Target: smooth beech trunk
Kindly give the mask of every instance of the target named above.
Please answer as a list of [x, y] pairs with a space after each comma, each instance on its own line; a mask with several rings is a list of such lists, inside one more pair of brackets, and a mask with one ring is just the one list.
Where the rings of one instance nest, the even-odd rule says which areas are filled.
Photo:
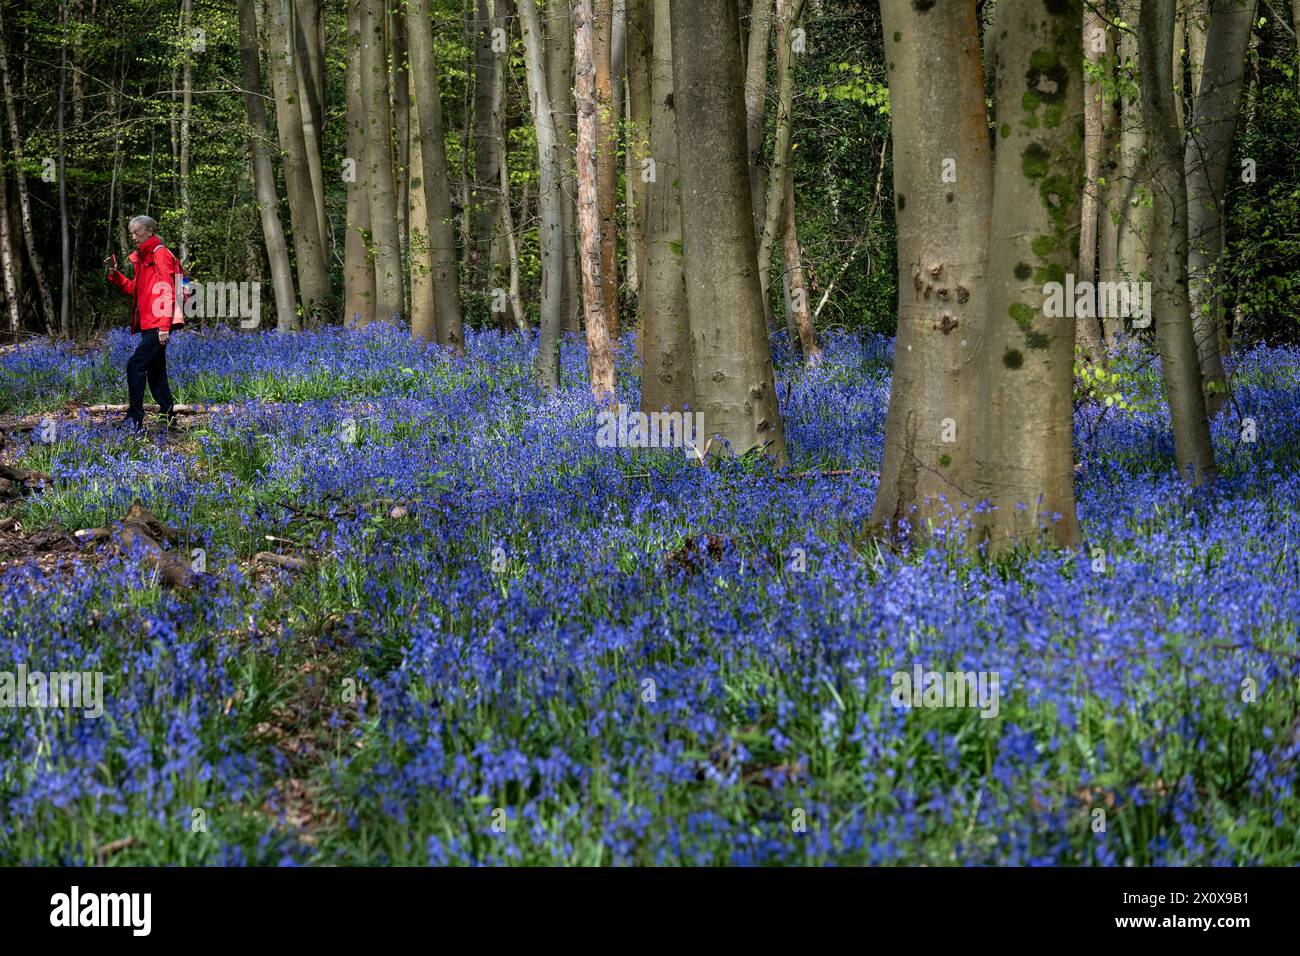
[[279, 214], [274, 172], [270, 151], [265, 102], [262, 92], [261, 67], [254, 0], [238, 0], [238, 11], [245, 108], [250, 131], [250, 146], [260, 222], [270, 270], [276, 309], [276, 325], [278, 331], [290, 331], [297, 327], [296, 303], [288, 248]]
[[192, 0], [182, 0], [180, 13], [181, 25], [180, 31], [182, 58], [182, 110], [180, 124], [180, 145], [179, 158], [181, 211], [181, 237], [178, 256], [182, 264], [189, 260], [191, 227], [190, 189], [191, 143], [191, 122], [193, 99], [193, 77], [191, 47]]
[[[1123, 198], [1123, 186], [1118, 177], [1120, 166], [1120, 132], [1122, 120], [1122, 97], [1113, 89], [1109, 89], [1110, 94], [1103, 101], [1102, 164], [1101, 168], [1104, 184], [1099, 192], [1098, 259], [1098, 272], [1101, 282], [1119, 282], [1118, 257], [1119, 223]], [[1123, 332], [1123, 317], [1107, 316], [1101, 319], [1106, 344], [1114, 346], [1118, 334]], [[1108, 62], [1113, 62], [1117, 49], [1114, 31], [1103, 21], [1106, 32]]]
[[760, 449], [780, 466], [787, 462], [786, 443], [778, 403], [757, 266], [748, 167], [744, 80], [736, 0], [672, 0], [670, 7], [675, 110], [680, 157], [690, 158], [679, 166], [685, 279], [691, 323], [692, 353], [697, 400], [694, 410], [704, 415], [704, 434], [714, 437], [711, 453], [738, 456]]
[[292, 63], [294, 47], [284, 6], [279, 2], [269, 2], [267, 6], [269, 61], [280, 146], [283, 152], [283, 171], [288, 202], [300, 297], [305, 318], [315, 317], [327, 307], [330, 296], [329, 276], [324, 244], [319, 233], [296, 77]]
[[[1122, 278], [1134, 281], [1150, 278], [1149, 254], [1152, 207], [1150, 173], [1147, 161], [1148, 142], [1140, 95], [1135, 92], [1124, 97], [1121, 120], [1119, 169], [1118, 177], [1121, 190], [1120, 205], [1120, 220], [1117, 239], [1116, 267]], [[1119, 0], [1120, 17], [1130, 26], [1119, 37], [1119, 57], [1129, 90], [1135, 90], [1143, 67], [1140, 61], [1136, 33], [1140, 26], [1139, 0]]]
[[1203, 66], [1184, 152], [1188, 208], [1188, 267], [1190, 307], [1208, 415], [1213, 418], [1227, 397], [1220, 343], [1219, 329], [1223, 323], [1222, 298], [1218, 291], [1218, 266], [1223, 249], [1224, 210], [1228, 166], [1235, 134], [1255, 6], [1254, 0], [1212, 0]]
[[439, 79], [433, 45], [432, 25], [424, 0], [407, 0], [407, 42], [416, 112], [419, 116], [422, 168], [413, 170], [412, 177], [421, 176], [426, 203], [430, 263], [439, 343], [460, 354], [464, 347], [463, 321], [459, 296], [458, 271], [455, 229], [451, 204]]
[[347, 67], [346, 85], [347, 105], [347, 154], [344, 168], [346, 187], [346, 227], [344, 249], [344, 324], [349, 327], [363, 327], [374, 319], [375, 287], [375, 272], [367, 244], [370, 230], [369, 198], [364, 170], [366, 161], [365, 127], [361, 77], [361, 0], [348, 0]]
[[573, 97], [574, 77], [573, 35], [568, 0], [559, 0], [548, 7], [545, 28], [545, 48], [547, 81], [560, 159], [560, 199], [561, 213], [560, 240], [563, 251], [563, 274], [560, 309], [562, 331], [576, 332], [581, 329], [582, 294], [577, 238], [576, 169], [573, 145], [574, 127]]
[[1157, 346], [1172, 425], [1177, 466], [1181, 475], [1195, 485], [1214, 478], [1217, 469], [1211, 444], [1198, 354], [1193, 332], [1187, 288], [1188, 209], [1182, 138], [1173, 101], [1173, 86], [1170, 67], [1176, 15], [1176, 0], [1142, 0], [1140, 42], [1142, 106], [1150, 143], [1149, 160], [1154, 199], [1152, 226], [1152, 301]]
[[[627, 33], [627, 98], [629, 123], [626, 144], [627, 219], [628, 227], [627, 252], [629, 287], [636, 296], [639, 319], [644, 317], [642, 290], [646, 272], [645, 227], [645, 214], [647, 183], [643, 174], [643, 162], [649, 155], [649, 134], [652, 88], [650, 66], [653, 24], [653, 6], [650, 0], [628, 0], [626, 11]], [[644, 348], [644, 336], [638, 333], [638, 352]]]
[[773, 323], [770, 291], [772, 254], [779, 235], [786, 169], [791, 160], [793, 89], [792, 31], [802, 12], [805, 0], [777, 0], [777, 73], [779, 87], [775, 142], [772, 162], [767, 181], [767, 193], [762, 233], [758, 253], [759, 272], [766, 320], [769, 326]]
[[756, 244], [761, 241], [765, 212], [764, 122], [766, 105], [768, 54], [774, 0], [752, 0], [747, 45], [745, 92], [747, 141]]
[[294, 41], [296, 53], [294, 65], [299, 94], [299, 101], [319, 234], [326, 249], [327, 261], [332, 239], [326, 212], [322, 138], [324, 129], [324, 89], [323, 54], [319, 40], [322, 27], [322, 20], [319, 0], [294, 0]]
[[1043, 532], [1059, 547], [1075, 546], [1079, 538], [1074, 496], [1072, 400], [1075, 320], [1067, 314], [1048, 315], [1045, 285], [1078, 273], [1078, 239], [1083, 176], [1082, 5], [1076, 0], [1045, 4], [1038, 0], [1001, 0], [991, 29], [997, 36], [992, 71], [997, 132], [993, 206], [989, 247], [987, 321], [982, 343], [981, 432], [975, 455], [980, 497], [991, 504], [982, 523], [992, 553], [1037, 540]]
[[563, 167], [549, 91], [543, 31], [535, 0], [519, 0], [518, 7], [525, 46], [526, 75], [536, 135], [539, 167], [539, 205], [542, 276], [538, 362], [538, 380], [542, 387], [553, 390], [559, 385], [559, 338], [560, 334], [564, 260], [561, 192]]
[[679, 184], [678, 150], [674, 104], [669, 0], [654, 0], [654, 35], [651, 49], [652, 109], [650, 123], [650, 155], [655, 163], [655, 175], [646, 190], [646, 245], [647, 263], [644, 278], [643, 327], [640, 334], [644, 339], [641, 406], [644, 411], [683, 410], [696, 404], [691, 349], [691, 336], [682, 258], [681, 199]]
[[389, 66], [388, 85], [390, 114], [393, 126], [393, 148], [392, 153], [394, 185], [396, 192], [399, 242], [403, 261], [407, 260], [409, 226], [407, 218], [410, 171], [409, 164], [410, 114], [410, 89], [405, 22], [400, 9], [408, 0], [394, 0], [388, 6], [388, 26]]
[[[1105, 104], [1101, 82], [1086, 76], [1083, 88], [1085, 133], [1084, 150], [1084, 180], [1079, 247], [1080, 251], [1080, 273], [1078, 281], [1097, 282], [1099, 224], [1101, 215], [1100, 184], [1104, 146], [1104, 118]], [[1085, 60], [1095, 69], [1101, 69], [1106, 51], [1105, 23], [1100, 14], [1085, 5], [1083, 16], [1083, 48]], [[1089, 361], [1102, 364], [1105, 359], [1100, 318], [1095, 315], [1076, 316], [1078, 343]]]
[[423, 168], [423, 146], [419, 110], [412, 110], [411, 117], [410, 155], [408, 163], [413, 172], [408, 197], [408, 211], [410, 260], [410, 317], [412, 337], [427, 342], [437, 341], [437, 329], [431, 249], [432, 245], [429, 238], [429, 217]]
[[594, 26], [591, 0], [574, 0], [572, 11], [575, 41], [577, 123], [577, 145], [578, 211], [585, 312], [585, 319], [591, 388], [598, 402], [612, 401], [615, 385], [613, 342], [606, 313], [603, 253], [599, 218], [598, 155], [600, 148], [598, 114], [600, 110], [596, 82], [599, 72], [594, 60], [595, 52]]
[[362, 0], [361, 49], [361, 86], [363, 109], [365, 151], [364, 176], [370, 209], [371, 239], [375, 268], [376, 298], [373, 317], [377, 320], [401, 324], [405, 313], [403, 281], [396, 194], [390, 140], [393, 130], [390, 115], [387, 56], [384, 39], [385, 27], [385, 0]]
[[500, 220], [500, 167], [503, 161], [502, 99], [503, 95], [503, 65], [508, 54], [494, 50], [494, 30], [507, 29], [508, 23], [501, 14], [501, 0], [470, 0], [474, 5], [474, 88], [473, 111], [474, 174], [472, 226], [473, 245], [469, 254], [476, 284], [490, 295], [502, 280], [505, 261], [503, 245], [497, 239], [495, 232]]
[[884, 0], [882, 9], [891, 104], [894, 190], [898, 236], [898, 327], [880, 481], [872, 516], [873, 524], [892, 537], [902, 534], [905, 523], [916, 534], [944, 516], [950, 507], [975, 503], [971, 470], [977, 437], [975, 396], [977, 365], [985, 324], [985, 261], [992, 196], [991, 156], [978, 16], [969, 4], [936, 5], [921, 13], [909, 0]]

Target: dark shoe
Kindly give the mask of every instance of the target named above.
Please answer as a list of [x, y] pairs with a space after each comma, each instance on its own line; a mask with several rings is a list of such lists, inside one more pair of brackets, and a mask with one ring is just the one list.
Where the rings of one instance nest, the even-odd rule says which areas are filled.
[[128, 415], [114, 422], [112, 427], [116, 430], [125, 431], [129, 433], [138, 433], [142, 431], [143, 427], [142, 423], [135, 420]]

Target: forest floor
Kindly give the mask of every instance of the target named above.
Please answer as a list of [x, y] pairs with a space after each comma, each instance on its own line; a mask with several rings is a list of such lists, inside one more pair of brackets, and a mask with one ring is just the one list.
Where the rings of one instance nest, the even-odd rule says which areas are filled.
[[[1131, 350], [1115, 357], [1123, 400], [1113, 408], [1081, 392], [1076, 413], [1082, 551], [1029, 548], [994, 563], [966, 555], [953, 528], [923, 548], [887, 548], [863, 538], [879, 465], [892, 343], [832, 336], [821, 367], [807, 372], [780, 351], [777, 374], [792, 463], [783, 475], [753, 461], [702, 468], [681, 453], [598, 448], [581, 345], [565, 344], [561, 393], [547, 397], [531, 383], [535, 340], [473, 334], [463, 360], [378, 328], [363, 333], [180, 335], [168, 355], [177, 400], [206, 408], [139, 437], [117, 431], [97, 404], [121, 402], [129, 338], [117, 332], [91, 349], [36, 342], [0, 352], [0, 670], [103, 672], [103, 718], [61, 708], [0, 708], [0, 863], [222, 864], [327, 863], [784, 863], [1290, 863], [1300, 855], [1296, 622], [1300, 617], [1300, 351], [1262, 348], [1235, 357], [1235, 402], [1213, 425], [1223, 480], [1198, 492], [1176, 480], [1157, 370]], [[997, 677], [993, 706], [897, 706], [892, 687], [915, 669]], [[619, 397], [635, 405], [634, 343], [620, 345]], [[1255, 441], [1245, 441], [1238, 415], [1253, 418]]]

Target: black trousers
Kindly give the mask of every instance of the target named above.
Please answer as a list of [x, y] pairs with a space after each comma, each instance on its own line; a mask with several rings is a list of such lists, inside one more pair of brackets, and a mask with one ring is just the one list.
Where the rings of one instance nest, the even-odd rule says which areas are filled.
[[166, 345], [160, 343], [156, 329], [142, 332], [138, 347], [128, 362], [127, 373], [129, 400], [128, 416], [136, 423], [137, 427], [142, 426], [144, 414], [143, 406], [145, 383], [164, 416], [171, 413], [174, 403], [167, 379], [165, 353]]

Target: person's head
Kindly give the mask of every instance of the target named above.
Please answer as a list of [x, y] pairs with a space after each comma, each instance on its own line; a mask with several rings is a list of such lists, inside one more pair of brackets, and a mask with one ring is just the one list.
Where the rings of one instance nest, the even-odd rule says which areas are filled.
[[128, 230], [134, 243], [138, 247], [149, 238], [155, 234], [157, 227], [156, 220], [146, 215], [137, 215], [131, 219], [128, 225]]

